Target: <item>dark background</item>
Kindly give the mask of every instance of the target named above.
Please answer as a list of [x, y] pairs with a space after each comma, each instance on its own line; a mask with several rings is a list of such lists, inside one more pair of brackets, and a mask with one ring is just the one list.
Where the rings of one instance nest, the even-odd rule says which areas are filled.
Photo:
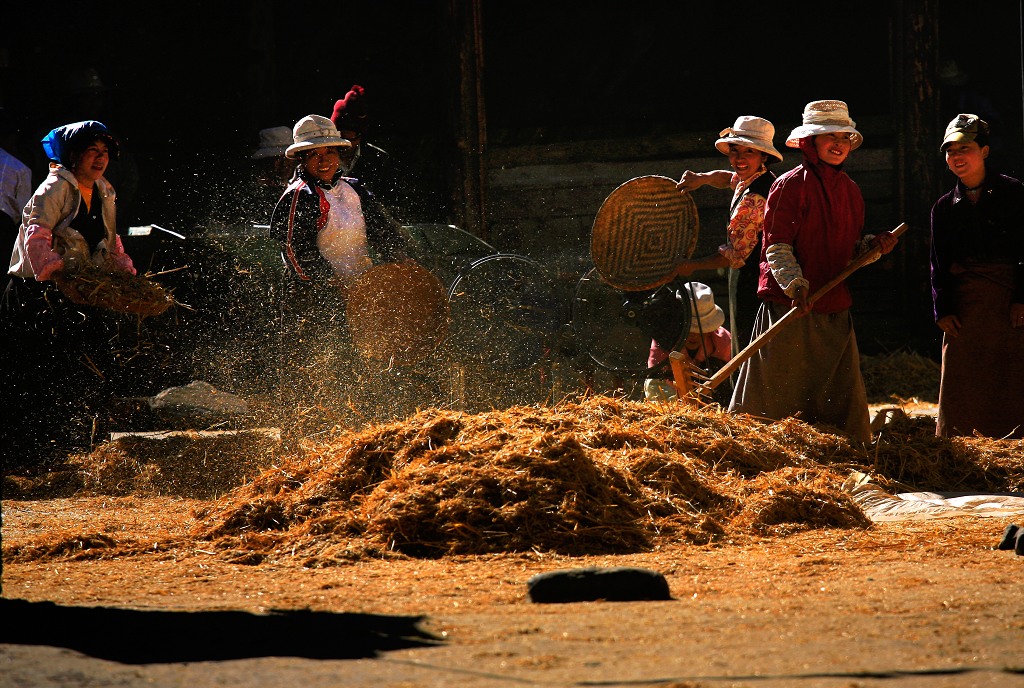
[[[38, 156], [38, 140], [52, 127], [91, 116], [102, 120], [122, 136], [138, 161], [139, 187], [133, 202], [125, 207], [129, 223], [159, 223], [187, 233], [202, 224], [225, 185], [237, 184], [260, 127], [291, 124], [308, 113], [326, 114], [354, 82], [366, 86], [374, 124], [368, 139], [387, 149], [423, 200], [421, 221], [451, 221], [451, 190], [460, 145], [456, 135], [460, 55], [449, 1], [316, 3], [260, 2], [80, 2], [8, 7], [0, 84], [0, 102], [20, 125], [19, 155]], [[487, 140], [490, 147], [603, 138], [632, 138], [718, 130], [741, 112], [755, 111], [776, 123], [780, 136], [798, 124], [803, 103], [822, 97], [848, 101], [854, 119], [888, 116], [891, 111], [892, 22], [900, 2], [728, 3], [630, 2], [483, 1], [481, 35]], [[1012, 2], [939, 3], [940, 48], [971, 75], [973, 87], [990, 98], [1001, 117], [1012, 158], [1021, 155], [1020, 5]], [[95, 114], [69, 102], [68, 73], [81, 67], [95, 67], [105, 86], [102, 111]], [[947, 122], [957, 108], [939, 114]]]

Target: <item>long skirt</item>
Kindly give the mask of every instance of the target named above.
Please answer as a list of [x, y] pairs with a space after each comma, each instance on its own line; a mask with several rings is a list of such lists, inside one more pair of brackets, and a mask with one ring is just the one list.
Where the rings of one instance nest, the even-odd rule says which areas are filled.
[[0, 440], [4, 447], [4, 468], [60, 464], [70, 453], [90, 450], [106, 406], [112, 398], [140, 394], [140, 389], [129, 373], [133, 346], [137, 341], [138, 318], [72, 302], [63, 295], [52, 281], [40, 282], [10, 276], [0, 299], [0, 326], [3, 330], [0, 346], [0, 368], [3, 378], [0, 400], [5, 416], [0, 432]]
[[[729, 410], [774, 419], [796, 416], [809, 424], [826, 425], [847, 435], [855, 441], [869, 442], [871, 438], [867, 401], [852, 318], [847, 309], [836, 313], [824, 314], [813, 313], [792, 319], [782, 326], [770, 341], [742, 364]], [[766, 331], [791, 309], [785, 304], [762, 303], [756, 317], [752, 339]]]
[[969, 436], [975, 433], [994, 438], [1024, 438], [1024, 328], [1012, 328], [1010, 320], [1011, 285], [1013, 281], [1013, 267], [1009, 265], [974, 265], [957, 276], [955, 309], [962, 327], [957, 337], [944, 336], [942, 348], [942, 363], [937, 434], [941, 436]]

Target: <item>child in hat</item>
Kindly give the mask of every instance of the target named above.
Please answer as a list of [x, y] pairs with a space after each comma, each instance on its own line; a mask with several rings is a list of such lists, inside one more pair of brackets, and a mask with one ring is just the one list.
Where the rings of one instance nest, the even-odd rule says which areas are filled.
[[[757, 264], [747, 260], [759, 243], [763, 225], [765, 206], [769, 190], [776, 177], [768, 168], [770, 164], [782, 161], [782, 156], [773, 145], [775, 129], [771, 122], [761, 117], [745, 115], [737, 118], [733, 126], [722, 130], [715, 144], [717, 150], [728, 157], [731, 170], [718, 170], [702, 173], [685, 170], [677, 186], [680, 191], [691, 192], [704, 185], [733, 191], [726, 240], [715, 253], [702, 257], [683, 260], [676, 266], [675, 277], [690, 277], [694, 272], [729, 268], [729, 299], [730, 329], [734, 335], [733, 342], [746, 341], [752, 327], [756, 301]], [[737, 308], [740, 281], [744, 282], [741, 296], [747, 307], [741, 310]], [[737, 311], [743, 314], [741, 327]]]
[[[713, 292], [708, 285], [698, 282], [686, 282], [679, 296], [686, 301], [691, 313], [689, 332], [682, 344], [682, 348], [693, 362], [709, 376], [726, 364], [732, 357], [732, 335], [724, 326], [725, 316], [723, 309], [715, 304]], [[676, 397], [675, 389], [669, 378], [659, 378], [646, 379], [644, 389], [646, 399], [665, 400]], [[670, 353], [658, 342], [652, 339], [647, 368], [653, 369], [663, 365]], [[714, 392], [713, 399], [721, 405], [727, 406], [732, 390], [730, 385], [721, 385]]]
[[891, 251], [897, 242], [890, 232], [863, 236], [864, 200], [858, 186], [842, 169], [851, 152], [864, 141], [842, 100], [821, 100], [806, 104], [801, 125], [792, 131], [785, 144], [802, 152], [804, 162], [780, 177], [771, 188], [766, 207], [758, 295], [762, 302], [756, 317], [752, 339], [762, 334], [794, 307], [799, 314], [742, 365], [729, 410], [775, 419], [796, 416], [809, 423], [821, 423], [842, 430], [853, 439], [870, 442], [869, 414], [850, 308], [852, 301], [848, 285], [840, 283], [809, 306], [808, 297], [843, 271], [857, 254], [877, 245], [883, 254]]
[[940, 148], [949, 169], [957, 178], [955, 186], [934, 204], [931, 215], [931, 282], [935, 322], [943, 332], [941, 377], [937, 434], [941, 436], [971, 436], [976, 432], [989, 437], [1024, 438], [1024, 319], [1024, 237], [1019, 226], [1024, 215], [1024, 186], [1016, 179], [989, 171], [990, 129], [987, 122], [974, 114], [960, 113], [948, 125]]

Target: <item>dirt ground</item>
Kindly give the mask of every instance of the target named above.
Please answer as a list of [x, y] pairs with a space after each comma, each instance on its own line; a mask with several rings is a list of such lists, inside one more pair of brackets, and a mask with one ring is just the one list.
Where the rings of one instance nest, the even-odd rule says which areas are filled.
[[[660, 538], [648, 552], [573, 555], [543, 550], [421, 557], [372, 550], [319, 567], [287, 550], [253, 560], [194, 537], [196, 525], [211, 512], [216, 500], [130, 494], [3, 500], [3, 570], [0, 614], [8, 619], [0, 648], [0, 686], [244, 685], [249, 686], [656, 686], [695, 688], [701, 686], [1024, 686], [1024, 612], [1020, 592], [1024, 558], [996, 547], [1011, 518], [978, 516], [870, 524], [866, 527], [816, 527], [783, 532], [728, 531], [708, 543]], [[535, 604], [529, 599], [527, 581], [538, 573], [588, 567], [638, 567], [661, 573], [668, 582], [672, 600]], [[32, 628], [36, 642], [19, 635], [18, 622]], [[909, 410], [922, 415], [934, 411], [927, 401]]]
[[[0, 686], [220, 685], [388, 686], [515, 685], [572, 686], [1024, 686], [1024, 612], [1020, 598], [1023, 557], [994, 549], [1007, 520], [995, 518], [964, 518], [874, 525], [869, 530], [816, 530], [783, 537], [750, 537], [708, 546], [680, 545], [642, 554], [574, 557], [536, 553], [461, 556], [432, 559], [362, 559], [345, 566], [315, 569], [283, 564], [254, 566], [230, 563], [194, 544], [109, 559], [52, 558], [3, 564], [3, 598], [81, 607], [187, 611], [234, 610], [262, 614], [275, 609], [357, 613], [410, 618], [429, 644], [385, 651], [372, 658], [337, 659], [255, 656], [223, 662], [214, 648], [196, 661], [135, 664], [98, 659], [66, 649], [16, 644], [0, 645]], [[154, 543], [174, 541], [187, 526], [180, 517], [203, 505], [182, 499], [124, 497], [4, 502], [4, 548], [56, 529], [131, 535]], [[637, 566], [664, 573], [670, 585], [672, 601], [535, 604], [528, 599], [526, 581], [539, 572], [589, 566]], [[241, 624], [232, 631], [243, 638], [259, 628]], [[86, 631], [116, 636], [116, 629], [99, 625]], [[345, 642], [339, 641], [338, 656], [346, 657]]]

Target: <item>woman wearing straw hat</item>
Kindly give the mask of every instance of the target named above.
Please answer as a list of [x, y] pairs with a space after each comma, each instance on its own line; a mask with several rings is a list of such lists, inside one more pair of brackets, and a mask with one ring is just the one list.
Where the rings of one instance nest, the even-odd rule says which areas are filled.
[[286, 157], [297, 162], [294, 178], [282, 195], [271, 217], [271, 236], [279, 243], [285, 270], [285, 283], [281, 294], [282, 374], [299, 375], [281, 388], [301, 395], [300, 381], [320, 385], [325, 367], [338, 372], [350, 369], [353, 358], [345, 313], [347, 292], [358, 278], [376, 264], [400, 262], [406, 259], [407, 247], [401, 227], [369, 191], [355, 179], [342, 177], [340, 152], [350, 147], [352, 142], [341, 137], [331, 119], [313, 114], [300, 119], [293, 127], [293, 143], [285, 149]]
[[850, 308], [852, 301], [848, 286], [842, 282], [809, 305], [808, 297], [843, 271], [857, 254], [875, 245], [888, 254], [897, 242], [890, 232], [863, 236], [864, 200], [858, 186], [842, 169], [850, 153], [864, 141], [842, 100], [821, 100], [806, 104], [801, 125], [792, 131], [785, 144], [803, 152], [803, 163], [781, 176], [772, 187], [766, 208], [758, 294], [762, 301], [751, 337], [758, 337], [794, 307], [800, 314], [742, 365], [729, 410], [777, 419], [797, 415], [809, 423], [821, 423], [840, 429], [856, 441], [870, 442], [869, 415]]
[[252, 198], [248, 199], [248, 215], [254, 225], [269, 223], [273, 209], [293, 177], [295, 169], [294, 162], [285, 156], [285, 151], [294, 142], [291, 127], [278, 126], [261, 129], [258, 133], [258, 146], [251, 155]]
[[[677, 186], [681, 191], [690, 192], [704, 185], [733, 190], [726, 240], [714, 254], [679, 262], [674, 276], [687, 277], [698, 271], [729, 268], [729, 294], [730, 328], [734, 334], [733, 342], [746, 341], [753, 326], [753, 314], [756, 310], [756, 263], [749, 263], [748, 258], [758, 245], [763, 227], [765, 205], [769, 190], [776, 177], [767, 166], [784, 159], [772, 144], [775, 130], [771, 122], [760, 117], [744, 115], [737, 118], [733, 126], [722, 130], [715, 144], [717, 150], [728, 157], [732, 170], [718, 170], [702, 173], [685, 170]], [[744, 308], [737, 308], [738, 301], [743, 301]], [[739, 298], [741, 278], [744, 284]]]
[[941, 377], [937, 429], [938, 436], [970, 436], [976, 432], [989, 437], [1024, 438], [1024, 316], [1024, 236], [1021, 232], [1021, 220], [1024, 215], [1024, 187], [1019, 180], [990, 171], [990, 129], [987, 122], [974, 114], [961, 113], [948, 124], [941, 147], [949, 170], [957, 177], [955, 187], [936, 201], [931, 214], [931, 281], [935, 322], [943, 332]]
[[376, 262], [395, 262], [406, 257], [406, 246], [401, 227], [367, 189], [355, 179], [343, 177], [340, 152], [352, 146], [351, 142], [341, 137], [331, 119], [317, 115], [310, 115], [298, 121], [293, 130], [293, 142], [285, 151], [286, 157], [298, 161], [295, 179], [285, 190], [272, 216], [272, 234], [281, 242], [283, 259], [290, 273], [298, 283], [340, 286], [343, 290]]

